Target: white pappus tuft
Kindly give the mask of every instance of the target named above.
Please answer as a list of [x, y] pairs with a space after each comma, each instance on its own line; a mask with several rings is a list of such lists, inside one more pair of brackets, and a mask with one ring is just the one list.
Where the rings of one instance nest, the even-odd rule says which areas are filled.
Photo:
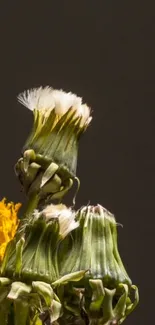
[[17, 96], [19, 102], [28, 108], [33, 111], [34, 109], [41, 110], [44, 112], [55, 109], [56, 114], [60, 116], [61, 116], [67, 112], [71, 107], [75, 110], [76, 114], [77, 117], [81, 117], [81, 126], [86, 125], [84, 124], [89, 124], [92, 118], [90, 115], [90, 109], [87, 105], [82, 103], [82, 98], [79, 97], [71, 92], [67, 93], [62, 90], [55, 90], [52, 88], [48, 86], [44, 87], [34, 88], [33, 89], [27, 90]]
[[61, 204], [58, 205], [50, 204], [40, 212], [36, 211], [35, 210], [34, 216], [35, 218], [35, 215], [42, 215], [45, 219], [45, 220], [49, 221], [53, 219], [58, 219], [59, 225], [59, 233], [63, 238], [67, 236], [68, 233], [75, 229], [79, 226], [79, 222], [75, 220], [75, 213], [71, 208], [67, 208], [65, 205]]

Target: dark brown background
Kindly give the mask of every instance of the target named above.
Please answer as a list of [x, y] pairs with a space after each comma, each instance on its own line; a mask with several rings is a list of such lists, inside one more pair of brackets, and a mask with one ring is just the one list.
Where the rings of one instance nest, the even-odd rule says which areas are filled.
[[67, 91], [71, 90], [81, 96], [93, 109], [94, 118], [92, 124], [81, 141], [79, 156], [78, 175], [81, 179], [81, 188], [77, 200], [77, 205], [86, 204], [89, 200], [93, 204], [100, 203], [116, 215], [117, 221], [124, 225], [123, 229], [119, 227], [119, 245], [122, 257], [133, 282], [139, 286], [140, 292], [140, 305], [125, 323], [129, 325], [154, 324], [154, 311], [155, 269], [154, 265], [155, 209], [154, 199], [155, 195], [155, 150], [154, 146], [155, 132], [155, 16], [153, 5], [150, 1], [114, 1], [107, 0], [71, 1], [40, 1], [13, 1], [3, 0], [0, 4], [0, 112], [0, 130], [1, 148], [0, 171], [0, 197], [6, 196], [9, 200], [20, 201], [24, 202], [24, 196], [20, 191], [20, 187], [13, 170], [14, 163], [20, 155], [20, 151], [32, 124], [32, 116], [30, 112], [17, 104], [16, 97], [19, 92], [31, 87], [43, 85], [50, 85], [56, 88], [62, 88]]

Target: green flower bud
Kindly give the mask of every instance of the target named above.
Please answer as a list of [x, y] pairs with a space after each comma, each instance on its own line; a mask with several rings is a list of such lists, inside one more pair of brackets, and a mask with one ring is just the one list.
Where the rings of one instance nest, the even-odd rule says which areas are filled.
[[[138, 290], [132, 283], [124, 267], [119, 254], [117, 244], [117, 225], [114, 216], [98, 204], [96, 207], [92, 206], [83, 207], [76, 214], [76, 219], [80, 225], [68, 235], [60, 245], [59, 249], [60, 273], [63, 279], [67, 273], [68, 276], [80, 271], [86, 271], [78, 282], [68, 282], [61, 298], [65, 312], [59, 324], [73, 324], [75, 320], [81, 322], [83, 318], [84, 324], [100, 324], [104, 325], [117, 324], [121, 324], [129, 313], [133, 310], [138, 302]], [[53, 283], [60, 291], [61, 278]], [[131, 302], [132, 291], [135, 291], [135, 301]]]
[[[68, 234], [80, 225], [75, 219], [75, 212], [61, 204], [57, 205], [52, 204], [47, 206], [41, 211], [35, 210], [32, 216], [22, 220], [15, 237], [8, 245], [5, 254], [3, 262], [1, 266], [0, 291], [0, 313], [1, 325], [40, 325], [46, 323], [42, 320], [46, 317], [51, 324], [55, 324], [56, 320], [62, 315], [62, 303], [54, 291], [52, 286], [52, 282], [60, 281], [59, 270], [58, 252], [60, 244]], [[62, 287], [70, 281], [79, 281], [83, 277], [85, 272], [80, 271], [65, 277], [61, 278]]]
[[17, 163], [15, 167], [16, 172], [27, 194], [39, 193], [42, 199], [48, 196], [52, 197], [54, 199], [60, 199], [68, 190], [71, 186], [76, 175], [78, 148], [78, 144], [81, 134], [85, 131], [91, 120], [89, 107], [85, 104], [82, 104], [82, 99], [71, 93], [66, 93], [61, 90], [54, 90], [49, 87], [41, 88], [26, 91], [18, 96], [19, 101], [34, 112], [34, 122], [32, 130], [23, 149], [23, 156]]
[[62, 204], [56, 205], [51, 204], [41, 211], [35, 210], [32, 216], [22, 221], [14, 239], [7, 248], [5, 256], [1, 269], [2, 275], [24, 281], [33, 281], [31, 280], [44, 281], [50, 283], [58, 279], [59, 277], [59, 264], [57, 252], [61, 241], [74, 229], [79, 225], [78, 221], [75, 221], [75, 213]]
[[74, 272], [83, 269], [90, 271], [86, 274], [90, 278], [100, 278], [104, 279], [104, 284], [108, 286], [112, 286], [120, 283], [124, 283], [131, 284], [131, 281], [128, 276], [126, 272], [120, 257], [117, 246], [117, 225], [114, 216], [100, 205], [95, 206], [89, 206], [81, 208], [76, 214], [76, 218], [80, 225], [72, 234], [72, 243], [69, 243], [68, 246], [69, 253], [68, 254], [68, 259], [64, 261], [62, 260], [61, 274], [63, 275], [66, 273]]

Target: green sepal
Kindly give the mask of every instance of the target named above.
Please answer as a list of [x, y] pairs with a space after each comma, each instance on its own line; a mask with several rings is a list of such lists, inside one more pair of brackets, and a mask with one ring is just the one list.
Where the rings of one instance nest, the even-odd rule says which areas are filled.
[[6, 286], [10, 284], [11, 283], [11, 279], [4, 277], [0, 277], [0, 287]]
[[105, 294], [104, 288], [103, 285], [102, 280], [97, 279], [95, 280], [91, 279], [90, 278], [89, 283], [92, 289], [92, 301], [90, 305], [90, 311], [99, 311], [102, 305]]
[[31, 292], [32, 288], [31, 286], [26, 284], [22, 282], [13, 282], [11, 286], [11, 289], [7, 297], [10, 299], [14, 300], [21, 297], [22, 296], [28, 295]]
[[49, 309], [50, 316], [50, 320], [51, 324], [54, 322], [61, 316], [62, 312], [62, 307], [61, 303], [57, 301], [54, 299], [53, 300], [51, 304], [50, 311]]
[[27, 186], [31, 186], [30, 185], [34, 180], [36, 177], [38, 172], [41, 167], [40, 165], [35, 162], [33, 162], [29, 165], [27, 173], [25, 176], [25, 182]]
[[113, 304], [113, 298], [115, 294], [116, 290], [117, 289], [112, 289], [112, 290], [105, 288], [104, 287], [105, 293], [105, 295], [103, 303], [103, 315], [105, 315], [102, 319], [103, 323], [109, 320], [113, 320], [114, 319]]
[[87, 271], [88, 270], [82, 270], [80, 271], [74, 272], [63, 276], [59, 279], [52, 283], [52, 286], [58, 286], [64, 284], [68, 284], [66, 283], [73, 281], [71, 282], [76, 282], [81, 280], [84, 276]]
[[29, 165], [30, 161], [34, 161], [36, 157], [36, 155], [34, 151], [35, 150], [30, 149], [28, 150], [26, 150], [23, 155], [23, 168], [25, 173], [27, 172]]
[[60, 178], [56, 173], [49, 181], [47, 181], [43, 187], [41, 186], [40, 185], [41, 191], [41, 193], [51, 193], [49, 194], [58, 193], [60, 191], [62, 182]]
[[124, 284], [120, 284], [119, 286], [120, 288], [122, 287], [124, 291], [124, 292], [120, 297], [113, 311], [114, 313], [114, 317], [117, 321], [118, 320], [124, 319], [124, 316], [126, 316], [126, 304], [128, 296], [129, 290], [128, 286]]
[[72, 186], [73, 185], [73, 181], [70, 177], [66, 182], [65, 186], [60, 189], [60, 191], [56, 193], [55, 193], [52, 195], [51, 196], [52, 199], [60, 199], [60, 201], [63, 197], [69, 190]]
[[126, 315], [129, 315], [135, 308], [139, 302], [139, 292], [137, 286], [133, 285], [132, 284], [131, 289], [133, 289], [135, 292], [135, 298], [134, 302], [130, 304], [127, 306]]
[[46, 303], [46, 304], [48, 307], [52, 305], [51, 304], [53, 299], [53, 290], [51, 286], [50, 285], [50, 284], [40, 281], [33, 281], [32, 284], [33, 290], [37, 292], [37, 293], [43, 297]]
[[41, 188], [52, 178], [55, 173], [59, 168], [59, 166], [53, 162], [49, 165], [49, 166], [45, 171], [43, 175], [40, 187]]

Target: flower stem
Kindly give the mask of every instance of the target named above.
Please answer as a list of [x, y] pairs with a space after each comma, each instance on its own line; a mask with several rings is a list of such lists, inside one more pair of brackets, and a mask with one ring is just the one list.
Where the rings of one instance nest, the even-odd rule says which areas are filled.
[[25, 215], [27, 217], [30, 217], [35, 209], [37, 208], [40, 198], [38, 194], [34, 194], [30, 196], [27, 203], [23, 216], [25, 219]]

